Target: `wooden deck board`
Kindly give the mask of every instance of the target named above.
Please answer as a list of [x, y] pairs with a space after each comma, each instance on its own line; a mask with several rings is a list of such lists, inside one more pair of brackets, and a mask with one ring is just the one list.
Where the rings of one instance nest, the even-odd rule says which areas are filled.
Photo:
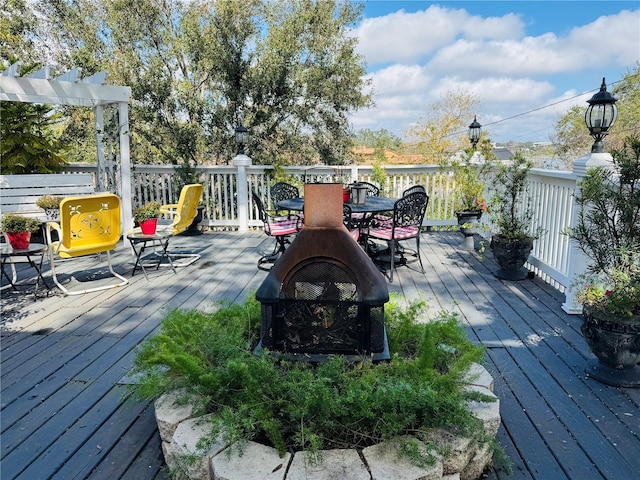
[[[149, 281], [138, 272], [127, 287], [66, 298], [54, 292], [34, 300], [31, 287], [22, 286], [19, 292], [2, 291], [1, 350], [1, 441], [0, 475], [2, 479], [69, 478], [156, 480], [167, 479], [151, 404], [127, 398], [126, 376], [132, 366], [136, 346], [155, 333], [162, 318], [171, 308], [195, 308], [213, 312], [221, 300], [238, 301], [255, 292], [267, 274], [257, 269], [258, 250], [269, 250], [272, 240], [259, 232], [215, 232], [193, 237], [177, 237], [171, 241], [171, 250], [198, 251], [203, 257], [191, 266], [179, 268], [177, 274], [166, 268], [149, 272]], [[418, 263], [397, 269], [389, 289], [401, 299], [425, 298], [433, 312], [443, 309], [458, 313], [473, 341], [486, 347], [486, 367], [493, 373], [503, 419], [498, 435], [514, 465], [512, 475], [500, 469], [489, 473], [490, 480], [519, 479], [640, 479], [640, 389], [615, 389], [594, 381], [584, 374], [586, 361], [592, 357], [580, 332], [581, 319], [560, 310], [565, 296], [538, 279], [504, 283], [491, 274], [497, 269], [489, 253], [460, 251], [461, 234], [454, 232], [425, 232], [421, 244], [425, 274], [416, 270]], [[77, 279], [105, 269], [92, 257], [62, 263], [60, 272], [72, 272]], [[115, 269], [129, 278], [134, 264], [127, 248], [119, 247], [114, 258]], [[19, 280], [30, 278], [28, 270], [19, 270]]]

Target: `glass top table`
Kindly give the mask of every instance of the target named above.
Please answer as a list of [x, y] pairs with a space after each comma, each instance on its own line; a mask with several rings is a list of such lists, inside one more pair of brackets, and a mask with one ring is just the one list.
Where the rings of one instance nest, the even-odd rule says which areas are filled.
[[[350, 201], [344, 203], [350, 205], [352, 213], [374, 213], [392, 211], [395, 203], [397, 199], [393, 198], [385, 197], [368, 196], [364, 204], [354, 204]], [[300, 197], [301, 198], [295, 198], [283, 200], [278, 203], [278, 209], [282, 210], [303, 211], [304, 209], [304, 198]]]
[[[34, 294], [37, 298], [37, 288], [40, 279], [49, 292], [50, 288], [41, 273], [44, 256], [48, 249], [48, 246], [44, 244], [31, 242], [27, 248], [23, 249], [16, 249], [7, 244], [1, 244], [0, 248], [1, 264], [1, 273], [10, 283], [3, 288], [11, 286], [13, 290], [17, 290], [17, 272], [15, 266], [18, 263], [26, 263], [37, 272], [34, 290]], [[11, 268], [11, 278], [5, 269], [8, 264]], [[40, 261], [36, 263], [33, 258], [40, 256]], [[21, 258], [25, 258], [26, 262], [22, 261]]]

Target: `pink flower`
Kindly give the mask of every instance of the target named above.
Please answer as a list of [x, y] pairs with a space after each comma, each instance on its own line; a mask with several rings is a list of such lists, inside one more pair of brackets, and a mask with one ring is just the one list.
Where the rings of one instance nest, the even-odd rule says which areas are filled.
[[606, 290], [605, 292], [605, 296], [609, 296], [613, 294], [613, 291], [611, 290]]

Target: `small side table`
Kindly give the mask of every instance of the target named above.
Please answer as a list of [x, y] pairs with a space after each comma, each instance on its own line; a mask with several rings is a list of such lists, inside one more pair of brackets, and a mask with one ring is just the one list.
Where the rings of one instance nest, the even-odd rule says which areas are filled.
[[132, 278], [139, 267], [142, 270], [147, 280], [148, 280], [147, 272], [144, 264], [142, 255], [148, 247], [160, 247], [161, 253], [153, 252], [159, 258], [155, 267], [157, 271], [165, 258], [168, 261], [174, 273], [177, 274], [171, 258], [167, 253], [168, 243], [173, 234], [157, 232], [151, 235], [135, 232], [126, 235], [136, 255], [136, 259], [132, 274]]
[[[8, 280], [11, 287], [17, 291], [17, 273], [15, 267], [15, 263], [28, 263], [30, 267], [34, 269], [37, 274], [34, 289], [34, 295], [37, 299], [37, 289], [39, 281], [41, 279], [48, 292], [50, 288], [41, 273], [44, 256], [48, 249], [47, 245], [39, 243], [30, 243], [26, 249], [15, 249], [8, 244], [1, 244], [0, 248], [1, 262], [1, 274]], [[6, 265], [11, 265], [12, 275], [10, 277], [5, 269]], [[14, 261], [15, 257], [24, 257], [27, 261]], [[40, 256], [40, 261], [36, 263], [33, 258]], [[10, 286], [8, 285], [2, 288]]]

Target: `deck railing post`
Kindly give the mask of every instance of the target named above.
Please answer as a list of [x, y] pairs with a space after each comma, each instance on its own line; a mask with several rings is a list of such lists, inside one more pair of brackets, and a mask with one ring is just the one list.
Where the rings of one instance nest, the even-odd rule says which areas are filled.
[[237, 154], [232, 161], [233, 165], [237, 167], [237, 180], [236, 184], [237, 192], [237, 206], [238, 212], [239, 232], [248, 232], [248, 211], [249, 205], [248, 186], [246, 166], [247, 167], [252, 165], [252, 159], [244, 154]]
[[[568, 284], [565, 290], [565, 301], [562, 305], [562, 309], [569, 314], [582, 314], [582, 305], [575, 301], [578, 286], [574, 284], [578, 276], [586, 272], [588, 261], [585, 255], [572, 240], [569, 244]], [[577, 223], [580, 212], [575, 199], [580, 193], [580, 181], [585, 178], [588, 169], [598, 167], [613, 168], [613, 157], [607, 152], [590, 153], [574, 161], [573, 168], [573, 172], [576, 177], [576, 186], [572, 210], [571, 229], [573, 229]]]

